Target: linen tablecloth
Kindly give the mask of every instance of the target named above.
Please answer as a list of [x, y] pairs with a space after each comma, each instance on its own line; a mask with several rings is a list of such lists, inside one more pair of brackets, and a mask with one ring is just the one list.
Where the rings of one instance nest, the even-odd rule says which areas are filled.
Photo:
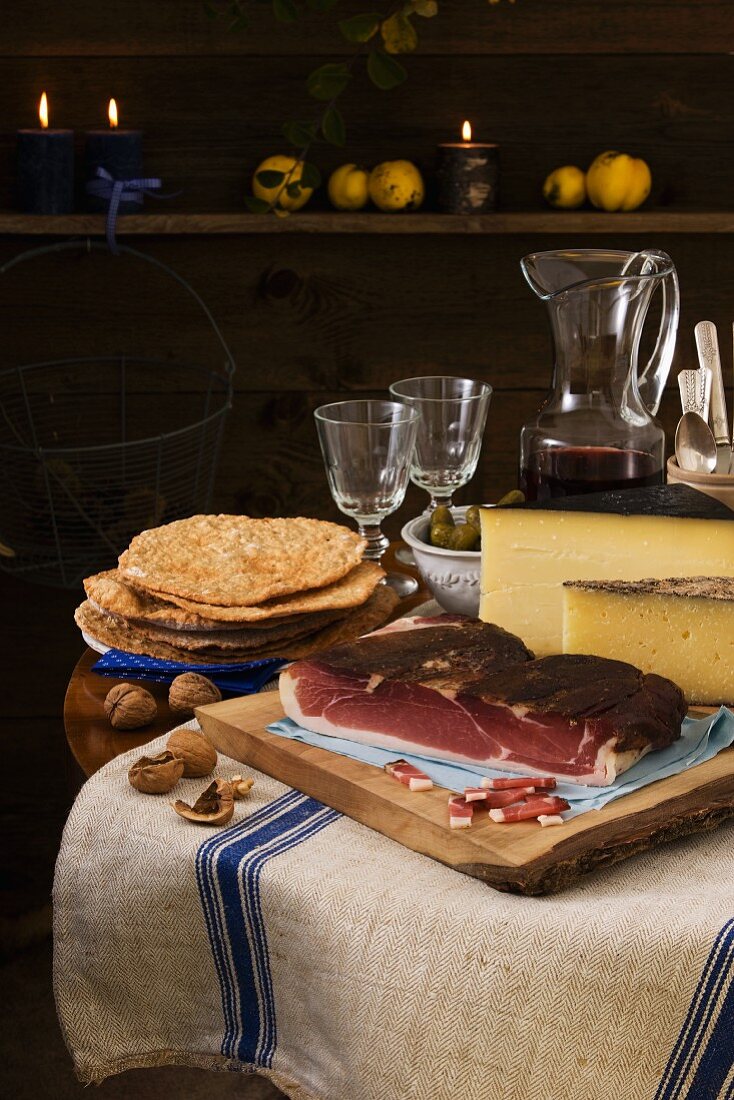
[[[734, 827], [729, 825], [595, 873], [562, 894], [536, 899], [503, 894], [414, 853], [268, 777], [220, 757], [216, 775], [254, 774], [256, 785], [228, 828], [212, 830], [181, 820], [168, 806], [169, 797], [142, 796], [127, 783], [127, 769], [143, 750], [134, 750], [107, 765], [84, 785], [66, 826], [55, 879], [55, 989], [59, 1018], [80, 1079], [93, 1083], [125, 1069], [171, 1063], [266, 1074], [291, 1097], [341, 1100], [548, 1100], [559, 1095], [576, 1100], [704, 1100], [734, 1096]], [[183, 780], [174, 797], [192, 800], [208, 780]], [[160, 752], [164, 737], [148, 748]]]

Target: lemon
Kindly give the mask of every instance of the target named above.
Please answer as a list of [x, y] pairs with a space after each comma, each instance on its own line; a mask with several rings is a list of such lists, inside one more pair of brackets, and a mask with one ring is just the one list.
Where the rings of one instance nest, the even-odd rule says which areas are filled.
[[369, 175], [369, 194], [372, 200], [379, 209], [387, 212], [418, 209], [422, 203], [425, 191], [423, 179], [419, 170], [413, 163], [405, 160], [398, 160], [377, 165]]
[[582, 206], [586, 198], [586, 175], [578, 166], [567, 165], [556, 169], [548, 175], [543, 185], [543, 196], [551, 206], [561, 209], [573, 209]]
[[328, 184], [328, 195], [333, 206], [339, 210], [352, 211], [361, 210], [369, 200], [368, 181], [369, 177], [367, 171], [354, 164], [344, 164], [331, 174]]
[[285, 155], [274, 155], [264, 160], [257, 168], [253, 178], [252, 188], [254, 196], [272, 204], [277, 200], [277, 208], [290, 211], [297, 210], [305, 205], [311, 196], [313, 188], [302, 188], [298, 196], [293, 197], [287, 194], [285, 186], [285, 179], [273, 187], [264, 187], [256, 178], [261, 171], [273, 171], [282, 172], [290, 184], [300, 182], [302, 171], [302, 165], [295, 166], [297, 162], [294, 157]]

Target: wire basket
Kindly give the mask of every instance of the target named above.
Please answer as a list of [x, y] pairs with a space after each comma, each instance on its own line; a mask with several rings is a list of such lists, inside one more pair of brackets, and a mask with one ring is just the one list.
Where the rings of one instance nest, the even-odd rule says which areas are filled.
[[[163, 359], [121, 355], [55, 360], [15, 367], [0, 372], [0, 485], [3, 489], [0, 516], [0, 568], [29, 580], [64, 587], [76, 587], [87, 574], [112, 566], [133, 535], [146, 528], [208, 510], [225, 419], [232, 402], [233, 358], [208, 308], [188, 283], [165, 264], [131, 248], [121, 246], [119, 251], [152, 265], [178, 282], [202, 310], [226, 356], [221, 369]], [[0, 276], [25, 260], [67, 249], [105, 250], [103, 243], [72, 241], [25, 252], [0, 268]]]

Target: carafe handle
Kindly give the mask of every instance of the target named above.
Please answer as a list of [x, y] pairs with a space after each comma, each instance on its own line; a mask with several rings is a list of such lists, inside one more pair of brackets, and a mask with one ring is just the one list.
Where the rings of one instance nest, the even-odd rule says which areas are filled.
[[649, 250], [639, 254], [648, 258], [654, 270], [662, 265], [669, 269], [660, 281], [662, 297], [662, 313], [656, 346], [648, 362], [642, 371], [638, 371], [638, 389], [643, 402], [653, 416], [657, 414], [671, 366], [675, 347], [680, 305], [679, 285], [676, 270], [669, 256], [657, 250]]

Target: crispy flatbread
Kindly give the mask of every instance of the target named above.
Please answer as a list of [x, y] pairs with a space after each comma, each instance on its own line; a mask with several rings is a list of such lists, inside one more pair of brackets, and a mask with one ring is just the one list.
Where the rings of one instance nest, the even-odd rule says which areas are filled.
[[200, 619], [241, 624], [276, 619], [326, 610], [349, 609], [362, 605], [369, 597], [385, 574], [379, 565], [373, 562], [363, 561], [336, 583], [321, 588], [267, 601], [257, 606], [234, 606], [230, 607], [203, 604], [173, 595], [150, 592], [150, 597], [176, 606]]
[[[254, 634], [270, 635], [277, 630], [280, 636], [288, 636], [290, 629], [294, 635], [326, 625], [345, 614], [347, 609], [341, 608], [241, 622], [207, 618], [152, 596], [127, 584], [121, 579], [117, 570], [110, 570], [86, 578], [83, 584], [89, 601], [100, 610], [140, 626], [194, 634], [231, 633], [237, 636], [246, 631], [248, 637]], [[372, 586], [355, 582], [354, 593], [364, 593], [361, 603], [367, 599], [380, 575], [380, 571]], [[362, 569], [360, 564], [352, 573]], [[373, 571], [367, 570], [371, 578]], [[149, 631], [151, 638], [156, 635]]]
[[257, 605], [268, 599], [326, 586], [342, 578], [358, 564], [367, 543], [355, 532], [341, 525], [304, 517], [255, 519], [244, 516], [220, 515], [198, 515], [145, 531], [134, 537], [128, 549], [120, 556], [119, 567], [124, 579], [147, 591], [225, 607]]
[[149, 639], [134, 626], [94, 608], [87, 599], [75, 612], [75, 621], [86, 634], [105, 645], [129, 652], [191, 664], [234, 664], [266, 657], [282, 657], [288, 659], [300, 659], [330, 646], [351, 640], [380, 626], [388, 619], [398, 602], [396, 594], [386, 586], [380, 586], [363, 606], [353, 610], [342, 620], [295, 641], [273, 642], [257, 649], [247, 649], [237, 653], [212, 649], [205, 653], [178, 648], [165, 642]]

